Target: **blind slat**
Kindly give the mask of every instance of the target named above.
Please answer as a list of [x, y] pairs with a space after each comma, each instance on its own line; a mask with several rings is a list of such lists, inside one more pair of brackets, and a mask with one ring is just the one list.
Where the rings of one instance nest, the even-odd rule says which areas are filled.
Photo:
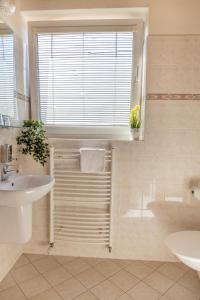
[[129, 122], [129, 115], [132, 91], [132, 80], [134, 56], [134, 32], [69, 32], [65, 33], [37, 33], [37, 78], [39, 94], [40, 110], [41, 119], [45, 124], [50, 125], [58, 124], [61, 125], [91, 125], [128, 126]]
[[3, 114], [10, 116], [14, 118], [16, 117], [16, 103], [14, 95], [15, 83], [14, 57], [14, 41], [13, 34], [0, 34], [0, 113]]

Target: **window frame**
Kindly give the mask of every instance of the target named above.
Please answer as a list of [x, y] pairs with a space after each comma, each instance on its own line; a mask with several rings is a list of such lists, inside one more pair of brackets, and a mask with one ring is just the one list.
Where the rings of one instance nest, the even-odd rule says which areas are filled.
[[[54, 32], [91, 31], [110, 31], [114, 30], [119, 31], [132, 31], [135, 33], [134, 62], [135, 67], [133, 70], [133, 74], [132, 79], [134, 82], [135, 91], [132, 87], [132, 94], [131, 98], [133, 99], [133, 95], [136, 100], [135, 102], [131, 101], [131, 107], [136, 104], [144, 106], [145, 84], [145, 80], [144, 72], [145, 74], [144, 55], [145, 25], [144, 20], [129, 19], [125, 20], [83, 20], [77, 21], [73, 20], [67, 21], [37, 22], [29, 22], [29, 54], [30, 74], [31, 106], [31, 117], [34, 119], [40, 119], [39, 102], [39, 91], [37, 88], [37, 67], [36, 63], [37, 59], [37, 42], [36, 35], [43, 32], [47, 33]], [[75, 126], [45, 125], [46, 130], [49, 137], [81, 138], [115, 139], [129, 139], [129, 127], [121, 126], [83, 126], [85, 127]]]

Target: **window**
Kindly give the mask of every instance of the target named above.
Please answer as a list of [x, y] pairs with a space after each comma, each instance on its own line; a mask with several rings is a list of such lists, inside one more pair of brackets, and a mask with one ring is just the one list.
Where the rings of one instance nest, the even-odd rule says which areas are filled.
[[14, 118], [16, 117], [16, 103], [14, 94], [15, 82], [14, 58], [14, 41], [13, 34], [5, 33], [0, 32], [0, 113], [3, 114], [10, 116]]
[[[90, 21], [91, 25], [80, 21], [78, 25], [74, 25], [76, 21], [67, 21], [73, 25], [59, 27], [58, 22], [54, 28], [49, 25], [42, 27], [36, 23], [31, 24], [31, 33], [33, 48], [31, 54], [31, 73], [32, 117], [41, 119], [47, 127], [48, 134], [84, 134], [97, 133], [102, 134], [110, 132], [108, 134], [116, 133], [122, 135], [126, 132], [128, 134], [130, 110], [133, 104], [141, 104], [142, 59], [143, 55], [143, 21], [125, 20], [117, 20], [114, 25], [108, 25], [101, 21]], [[120, 22], [117, 26], [116, 22]]]

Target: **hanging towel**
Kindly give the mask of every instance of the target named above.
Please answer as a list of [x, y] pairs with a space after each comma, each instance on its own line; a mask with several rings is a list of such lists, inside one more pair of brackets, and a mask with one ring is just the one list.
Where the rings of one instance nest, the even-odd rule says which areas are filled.
[[81, 172], [86, 173], [97, 173], [104, 172], [105, 168], [105, 149], [93, 148], [81, 148], [80, 151], [80, 160]]

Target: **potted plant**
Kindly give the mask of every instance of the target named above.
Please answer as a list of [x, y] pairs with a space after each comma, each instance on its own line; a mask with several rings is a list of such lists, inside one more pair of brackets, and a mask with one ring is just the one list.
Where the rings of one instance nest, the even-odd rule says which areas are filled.
[[43, 123], [41, 121], [33, 120], [23, 120], [23, 125], [19, 134], [16, 139], [17, 140], [17, 144], [21, 146], [19, 150], [22, 154], [27, 155], [31, 155], [35, 161], [39, 162], [43, 167], [47, 161], [47, 159], [49, 156], [49, 149], [47, 141], [45, 134], [45, 131], [43, 127]]
[[140, 110], [140, 105], [137, 105], [131, 110], [130, 115], [130, 128], [131, 140], [135, 140], [139, 139], [140, 127], [141, 127]]

